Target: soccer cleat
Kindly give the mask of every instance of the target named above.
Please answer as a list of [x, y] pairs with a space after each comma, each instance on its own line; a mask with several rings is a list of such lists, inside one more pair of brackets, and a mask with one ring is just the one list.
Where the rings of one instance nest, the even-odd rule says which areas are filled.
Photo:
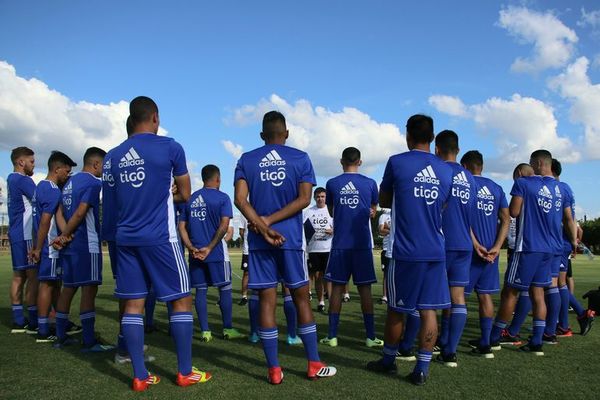
[[386, 305], [388, 302], [387, 297], [384, 296], [380, 298], [379, 303], [379, 304], [384, 305]]
[[38, 333], [36, 336], [36, 343], [52, 343], [57, 340], [57, 337], [54, 335], [50, 333], [46, 335], [42, 335]]
[[437, 355], [441, 354], [442, 348], [443, 347], [438, 344], [436, 344], [433, 346], [432, 353], [433, 355]]
[[82, 332], [83, 330], [82, 326], [77, 325], [70, 321], [69, 322], [68, 326], [66, 330], [66, 334], [70, 336], [73, 335], [77, 334]]
[[414, 361], [416, 360], [416, 356], [415, 356], [413, 351], [411, 350], [404, 351], [402, 350], [398, 350], [395, 357], [397, 360], [406, 361]]
[[30, 325], [27, 325], [25, 332], [26, 334], [31, 335], [36, 335], [38, 332], [38, 327], [30, 327]]
[[418, 372], [414, 371], [408, 375], [407, 378], [411, 383], [418, 386], [422, 386], [426, 384], [427, 375], [423, 372]]
[[249, 342], [254, 343], [252, 344], [258, 343], [260, 339], [257, 333], [256, 332], [252, 332], [249, 336], [248, 338]]
[[299, 345], [303, 343], [300, 337], [287, 335], [287, 337], [286, 341], [288, 345]]
[[350, 297], [349, 293], [345, 293], [343, 297], [343, 302], [348, 302], [350, 301]]
[[276, 366], [278, 367], [272, 367], [268, 369], [268, 376], [267, 378], [269, 383], [273, 385], [278, 385], [282, 383], [283, 379], [283, 374], [282, 370], [280, 366]]
[[320, 313], [325, 313], [325, 305], [323, 304], [319, 304], [317, 308], [317, 311]]
[[52, 344], [53, 348], [60, 349], [80, 342], [77, 339], [66, 336], [66, 337], [62, 339], [58, 339]]
[[238, 303], [238, 305], [243, 306], [245, 306], [248, 302], [248, 298], [245, 296], [243, 296]]
[[102, 343], [101, 341], [97, 340], [96, 341], [96, 342], [90, 345], [89, 345], [82, 347], [81, 351], [85, 353], [97, 353], [106, 352], [114, 350], [116, 346], [108, 344]]
[[393, 363], [387, 365], [383, 363], [383, 359], [379, 359], [377, 360], [368, 362], [365, 367], [370, 371], [379, 373], [396, 374], [397, 372], [397, 366], [395, 362], [391, 362]]
[[452, 354], [440, 354], [436, 357], [436, 361], [444, 364], [445, 366], [455, 368], [458, 366], [457, 359], [457, 357], [455, 353], [450, 353]]
[[548, 335], [544, 333], [542, 338], [543, 344], [554, 345], [558, 344], [557, 336], [555, 335]]
[[558, 326], [556, 330], [556, 336], [559, 337], [571, 337], [573, 336], [573, 332], [571, 328], [569, 328], [565, 329], [559, 326]]
[[309, 292], [309, 301], [312, 301], [313, 297], [313, 294], [310, 290]]
[[536, 345], [532, 345], [529, 341], [528, 343], [520, 347], [519, 348], [520, 351], [529, 353], [533, 354], [537, 356], [543, 356], [544, 354], [543, 350], [542, 349], [542, 344]]
[[376, 338], [372, 339], [366, 338], [365, 344], [368, 348], [379, 347], [383, 347], [384, 343], [383, 340]]
[[314, 379], [330, 377], [334, 376], [337, 372], [337, 369], [334, 367], [328, 366], [323, 363], [319, 361], [309, 361], [308, 364], [307, 377], [314, 380]]
[[140, 392], [144, 391], [148, 389], [149, 385], [155, 385], [159, 383], [161, 379], [157, 376], [150, 373], [148, 373], [148, 377], [146, 379], [142, 379], [134, 378], [132, 387], [133, 391]]
[[507, 329], [503, 329], [501, 333], [500, 339], [499, 342], [500, 345], [511, 345], [518, 346], [522, 344], [522, 340], [521, 340], [520, 336], [516, 335], [517, 336], [512, 336]]
[[332, 338], [327, 337], [320, 340], [319, 343], [330, 346], [331, 347], [337, 347], [338, 345], [338, 341], [336, 337]]
[[481, 346], [479, 346], [472, 349], [471, 352], [472, 355], [479, 356], [486, 359], [493, 359], [494, 355], [492, 351], [491, 346], [485, 346], [487, 347]]
[[223, 329], [223, 337], [225, 340], [229, 340], [240, 339], [246, 338], [246, 335], [241, 333], [234, 328], [227, 328]]
[[208, 372], [200, 371], [196, 367], [192, 367], [192, 371], [187, 375], [183, 375], [178, 372], [176, 379], [176, 383], [178, 386], [185, 387], [193, 385], [199, 383], [204, 383], [211, 379], [212, 375]]
[[21, 324], [13, 323], [12, 328], [10, 333], [13, 334], [22, 333], [26, 333], [27, 331], [28, 324], [26, 320], [23, 324]]
[[211, 331], [201, 331], [200, 336], [200, 341], [203, 342], [208, 342], [212, 341], [212, 335]]
[[[129, 354], [122, 355], [117, 352], [115, 355], [114, 359], [114, 363], [122, 365], [122, 364], [131, 363], [131, 358]], [[144, 362], [152, 362], [156, 360], [156, 357], [155, 357], [151, 355], [144, 355]]]
[[593, 321], [594, 321], [595, 313], [593, 310], [587, 309], [589, 310], [586, 310], [583, 316], [577, 318], [578, 322], [580, 326], [580, 334], [583, 336], [587, 335], [591, 329]]
[[498, 341], [499, 342], [490, 343], [490, 346], [493, 351], [500, 351], [502, 348], [500, 342]]

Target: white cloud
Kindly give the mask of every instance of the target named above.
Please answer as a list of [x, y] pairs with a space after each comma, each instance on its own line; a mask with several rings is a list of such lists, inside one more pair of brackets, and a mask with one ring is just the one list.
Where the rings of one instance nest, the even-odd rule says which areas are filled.
[[590, 27], [594, 29], [600, 28], [600, 10], [594, 10], [590, 12], [586, 12], [585, 8], [582, 7], [581, 12], [581, 17], [577, 24], [578, 26], [583, 27]]
[[193, 192], [203, 187], [203, 182], [201, 176], [201, 172], [197, 171], [198, 166], [198, 162], [188, 160], [187, 163], [188, 172], [190, 176], [191, 184], [191, 188], [192, 192]]
[[374, 120], [367, 114], [355, 108], [347, 107], [338, 112], [329, 110], [320, 106], [313, 106], [309, 101], [302, 99], [290, 104], [284, 99], [274, 94], [267, 99], [262, 99], [253, 105], [245, 105], [233, 111], [233, 115], [227, 122], [242, 125], [261, 121], [264, 114], [271, 110], [278, 110], [285, 115], [290, 135], [287, 143], [309, 153], [313, 162], [316, 174], [320, 176], [332, 176], [341, 173], [341, 167], [339, 161], [343, 149], [350, 146], [358, 147], [361, 151], [363, 163], [363, 171], [368, 174], [374, 170], [378, 165], [386, 162], [389, 156], [406, 150], [405, 138], [396, 125], [389, 123], [382, 123]]
[[463, 117], [467, 116], [467, 108], [460, 98], [454, 96], [440, 95], [434, 95], [430, 96], [428, 100], [430, 105], [431, 105], [441, 112], [452, 116]]
[[558, 68], [566, 65], [572, 57], [575, 51], [574, 45], [578, 40], [576, 33], [565, 25], [554, 15], [550, 12], [541, 13], [522, 7], [516, 7], [512, 6], [500, 11], [498, 25], [506, 30], [524, 44], [534, 44], [533, 53], [530, 58], [518, 58], [513, 62], [511, 69], [516, 72], [534, 73], [549, 68]]
[[222, 140], [221, 142], [226, 151], [229, 153], [237, 160], [239, 159], [243, 152], [243, 147], [240, 145], [233, 142], [229, 140]]

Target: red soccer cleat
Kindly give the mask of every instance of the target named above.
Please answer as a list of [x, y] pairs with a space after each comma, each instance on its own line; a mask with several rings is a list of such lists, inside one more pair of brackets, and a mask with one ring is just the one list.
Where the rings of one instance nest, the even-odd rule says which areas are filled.
[[571, 328], [566, 328], [566, 329], [559, 326], [558, 326], [556, 330], [556, 336], [559, 337], [571, 337], [573, 336], [573, 332]]
[[332, 377], [336, 374], [337, 370], [335, 367], [328, 366], [323, 363], [319, 361], [309, 361], [308, 365], [307, 378], [314, 380], [320, 378]]
[[273, 385], [278, 385], [282, 383], [283, 379], [283, 374], [282, 370], [280, 366], [276, 366], [278, 367], [272, 367], [268, 369], [268, 382]]
[[150, 373], [148, 373], [148, 377], [146, 379], [142, 379], [134, 378], [132, 387], [133, 391], [140, 392], [144, 391], [148, 389], [149, 385], [155, 385], [159, 383], [161, 379], [157, 376]]
[[187, 375], [183, 375], [180, 373], [177, 374], [176, 382], [178, 386], [185, 387], [190, 386], [199, 383], [204, 383], [211, 379], [212, 375], [208, 372], [201, 371], [194, 367], [192, 367], [192, 372]]

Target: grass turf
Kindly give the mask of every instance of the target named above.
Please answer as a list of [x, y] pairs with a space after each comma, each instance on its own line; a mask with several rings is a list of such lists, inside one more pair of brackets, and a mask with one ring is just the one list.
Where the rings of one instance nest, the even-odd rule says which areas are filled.
[[[24, 334], [10, 334], [11, 312], [8, 294], [11, 276], [10, 256], [0, 256], [0, 345], [0, 399], [32, 399], [171, 398], [196, 399], [200, 396], [211, 399], [330, 398], [475, 398], [488, 397], [501, 399], [530, 398], [594, 398], [598, 395], [595, 386], [600, 368], [598, 349], [600, 345], [600, 328], [596, 327], [585, 337], [563, 338], [557, 346], [545, 346], [545, 357], [536, 357], [505, 348], [495, 354], [495, 359], [487, 360], [470, 356], [466, 340], [479, 336], [476, 299], [468, 301], [469, 317], [458, 354], [459, 368], [448, 368], [433, 362], [426, 387], [414, 387], [403, 378], [412, 370], [413, 363], [398, 362], [398, 377], [381, 376], [365, 371], [366, 362], [380, 357], [380, 349], [369, 349], [364, 346], [364, 330], [357, 291], [351, 286], [351, 302], [343, 304], [338, 337], [339, 348], [320, 347], [321, 359], [339, 368], [337, 377], [312, 382], [305, 379], [306, 362], [302, 346], [289, 347], [285, 343], [285, 321], [281, 299], [278, 309], [280, 362], [285, 372], [284, 384], [271, 387], [266, 381], [266, 366], [260, 344], [252, 345], [245, 340], [227, 341], [219, 338], [222, 327], [216, 289], [209, 289], [209, 320], [214, 338], [209, 344], [198, 341], [199, 329], [196, 322], [193, 345], [193, 361], [195, 366], [214, 373], [211, 382], [181, 389], [175, 385], [176, 361], [172, 339], [166, 334], [167, 324], [166, 307], [161, 302], [156, 305], [155, 320], [160, 330], [145, 337], [151, 353], [157, 360], [147, 365], [149, 369], [161, 376], [162, 382], [142, 395], [130, 392], [132, 370], [130, 365], [114, 365], [112, 352], [105, 354], [83, 354], [77, 346], [57, 351], [47, 344], [36, 344], [34, 338]], [[105, 340], [115, 343], [117, 332], [117, 301], [112, 297], [113, 283], [105, 256], [104, 281], [97, 298], [96, 329]], [[600, 261], [580, 257], [573, 262], [577, 296], [600, 285]], [[247, 307], [238, 306], [240, 279], [234, 275], [234, 300], [233, 313], [234, 327], [248, 334]], [[382, 338], [386, 306], [375, 305], [376, 331]], [[327, 316], [315, 313], [320, 339], [327, 333]], [[240, 275], [240, 253], [232, 252], [233, 273]], [[73, 303], [71, 318], [78, 322], [78, 295]], [[374, 300], [381, 296], [381, 283], [373, 287]], [[571, 323], [575, 331], [579, 331], [575, 316], [570, 313]], [[522, 332], [523, 337], [528, 335], [529, 318]], [[505, 267], [505, 254], [501, 254], [501, 269]]]

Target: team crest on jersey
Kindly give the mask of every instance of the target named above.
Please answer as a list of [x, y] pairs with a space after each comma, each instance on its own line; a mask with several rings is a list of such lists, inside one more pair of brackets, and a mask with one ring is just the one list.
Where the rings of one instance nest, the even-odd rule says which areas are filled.
[[552, 194], [546, 185], [544, 185], [538, 192], [537, 203], [538, 201], [538, 206], [542, 207], [542, 208], [545, 213], [549, 213], [553, 205], [553, 198]]
[[281, 157], [275, 149], [274, 149], [269, 152], [263, 157], [259, 163], [259, 167], [265, 169], [260, 171], [260, 177], [262, 182], [270, 182], [273, 186], [278, 187], [282, 185], [286, 177], [286, 168], [285, 170], [286, 161], [281, 158]]
[[470, 198], [470, 184], [464, 171], [459, 172], [453, 179], [452, 196], [458, 198], [462, 204], [467, 205]]
[[555, 200], [556, 198], [555, 205], [556, 211], [560, 211], [562, 208], [562, 195], [558, 185], [556, 186], [555, 187]]
[[350, 180], [340, 191], [341, 198], [340, 199], [340, 204], [346, 206], [350, 207], [351, 209], [355, 209], [358, 205], [360, 201], [359, 198], [359, 191]]
[[130, 183], [134, 188], [138, 188], [143, 185], [145, 178], [144, 160], [132, 146], [120, 160], [118, 166], [123, 171], [119, 173], [121, 183]]
[[206, 218], [207, 213], [206, 208], [206, 204], [202, 196], [203, 195], [198, 195], [198, 197], [192, 202], [190, 206], [191, 210], [190, 214], [192, 218], [197, 218], [203, 222]]
[[[413, 195], [417, 198], [424, 198], [427, 205], [433, 205], [436, 201], [439, 196], [439, 190], [438, 186], [440, 182], [430, 164], [427, 167], [418, 172], [414, 178], [414, 183], [421, 183], [421, 185], [414, 187]], [[422, 184], [429, 184], [426, 186]]]
[[483, 211], [486, 216], [491, 216], [494, 211], [494, 202], [495, 198], [487, 186], [483, 186], [478, 190], [477, 195], [478, 200], [477, 203], [477, 208], [482, 211]]

